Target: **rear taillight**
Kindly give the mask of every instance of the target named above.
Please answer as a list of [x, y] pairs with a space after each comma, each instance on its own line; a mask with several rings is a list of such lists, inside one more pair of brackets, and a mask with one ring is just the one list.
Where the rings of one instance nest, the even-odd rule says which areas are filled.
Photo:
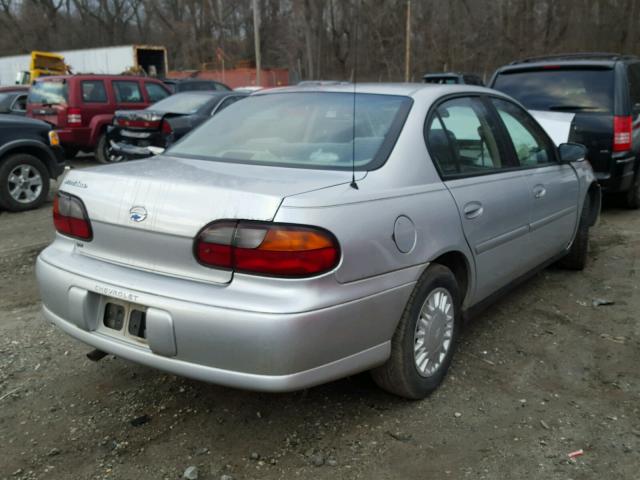
[[196, 238], [194, 253], [199, 262], [207, 266], [233, 270], [237, 272], [285, 277], [304, 277], [317, 275], [331, 270], [338, 264], [340, 256], [338, 243], [334, 236], [325, 230], [314, 227], [263, 222], [243, 221], [219, 221], [206, 226]]
[[90, 222], [84, 204], [78, 197], [62, 192], [58, 192], [54, 199], [53, 212], [54, 226], [59, 233], [76, 238], [84, 240], [92, 240], [92, 231]]
[[76, 126], [81, 126], [82, 122], [82, 117], [80, 108], [67, 108], [67, 126], [73, 127]]
[[632, 116], [614, 116], [614, 130], [613, 151], [616, 152], [627, 151], [631, 149], [632, 143]]
[[168, 121], [164, 120], [162, 122], [161, 129], [162, 133], [166, 135], [171, 135], [173, 132], [173, 130], [171, 126]]

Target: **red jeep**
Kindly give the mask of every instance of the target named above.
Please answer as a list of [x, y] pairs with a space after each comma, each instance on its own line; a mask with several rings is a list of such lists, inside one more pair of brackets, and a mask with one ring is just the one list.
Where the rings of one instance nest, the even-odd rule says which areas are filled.
[[30, 90], [27, 105], [27, 116], [43, 120], [53, 125], [59, 136], [67, 156], [71, 158], [80, 151], [95, 151], [96, 159], [102, 163], [107, 163], [106, 151], [106, 127], [112, 123], [113, 115], [116, 110], [142, 109], [170, 95], [169, 89], [159, 80], [135, 76], [111, 75], [67, 75], [40, 78], [35, 81]]

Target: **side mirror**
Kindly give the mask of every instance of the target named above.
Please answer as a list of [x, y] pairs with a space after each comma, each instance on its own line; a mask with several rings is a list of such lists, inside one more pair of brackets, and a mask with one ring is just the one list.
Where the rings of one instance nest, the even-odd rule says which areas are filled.
[[588, 152], [587, 148], [584, 145], [575, 143], [564, 143], [559, 146], [559, 151], [561, 163], [570, 163], [582, 161], [586, 160]]

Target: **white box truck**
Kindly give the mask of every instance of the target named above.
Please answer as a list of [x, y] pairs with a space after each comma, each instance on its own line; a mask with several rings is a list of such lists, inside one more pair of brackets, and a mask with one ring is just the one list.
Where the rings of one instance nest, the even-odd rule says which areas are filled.
[[[165, 77], [168, 71], [167, 52], [166, 48], [162, 46], [144, 45], [127, 45], [119, 46], [54, 52], [64, 57], [64, 61], [73, 73], [117, 74], [137, 72], [151, 76]], [[32, 55], [27, 54], [0, 58], [0, 86], [6, 86], [16, 84], [29, 84], [33, 79], [30, 74]]]

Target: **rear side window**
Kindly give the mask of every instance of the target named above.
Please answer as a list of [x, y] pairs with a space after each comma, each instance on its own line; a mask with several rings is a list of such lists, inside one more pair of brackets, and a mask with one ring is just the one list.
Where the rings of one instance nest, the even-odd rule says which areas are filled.
[[66, 82], [62, 81], [36, 81], [31, 87], [29, 92], [28, 103], [41, 104], [66, 104], [68, 97], [68, 90]]
[[521, 108], [510, 102], [504, 100], [492, 98], [492, 100], [512, 142], [517, 157], [521, 166], [527, 167], [550, 164], [554, 162], [553, 148], [532, 119], [523, 112]]
[[123, 81], [119, 80], [117, 81], [113, 81], [113, 87], [115, 94], [117, 103], [142, 103], [144, 102], [138, 82], [132, 81]]
[[81, 82], [82, 96], [83, 102], [88, 103], [107, 103], [107, 96], [105, 86], [103, 81], [95, 80]]
[[482, 174], [502, 169], [503, 165], [495, 135], [490, 125], [484, 105], [476, 98], [456, 98], [442, 103], [437, 109], [431, 120], [427, 131], [426, 140], [429, 151], [443, 176], [459, 175], [466, 176]]
[[157, 84], [149, 82], [145, 82], [145, 88], [147, 92], [150, 102], [154, 103], [163, 99], [169, 96], [169, 94], [164, 88]]
[[614, 102], [614, 72], [610, 69], [568, 69], [550, 68], [546, 70], [520, 71], [499, 74], [492, 87], [519, 100], [527, 109], [534, 110], [566, 111], [571, 112], [599, 112], [612, 113]]

